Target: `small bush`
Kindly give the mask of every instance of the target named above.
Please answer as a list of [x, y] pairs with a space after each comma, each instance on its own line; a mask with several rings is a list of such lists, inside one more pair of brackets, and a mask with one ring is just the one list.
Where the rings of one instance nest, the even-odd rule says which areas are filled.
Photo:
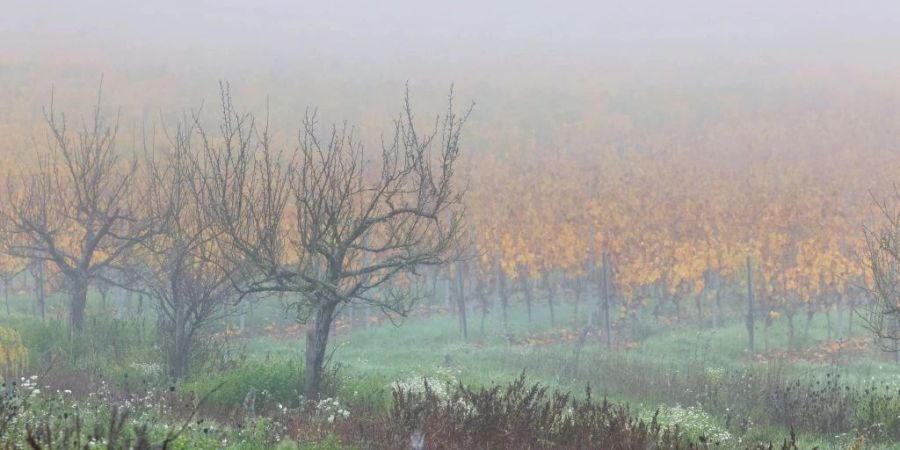
[[394, 405], [388, 416], [387, 434], [381, 442], [383, 448], [398, 448], [409, 447], [412, 441], [420, 441], [428, 449], [532, 449], [555, 448], [580, 449], [597, 448], [636, 449], [657, 448], [666, 449], [687, 448], [687, 443], [680, 440], [674, 431], [660, 426], [654, 416], [648, 423], [631, 416], [627, 407], [614, 405], [606, 401], [594, 402], [588, 389], [586, 400], [579, 400], [565, 393], [549, 392], [547, 387], [537, 384], [528, 386], [523, 375], [504, 388], [498, 386], [472, 390], [459, 383], [445, 398], [435, 393], [426, 382], [424, 395], [398, 388], [394, 390]]
[[250, 364], [232, 369], [224, 372], [216, 372], [205, 375], [202, 379], [184, 384], [181, 389], [185, 391], [206, 392], [217, 386], [222, 386], [209, 397], [208, 402], [211, 406], [235, 407], [243, 404], [252, 390], [255, 397], [255, 407], [259, 408], [275, 402], [292, 405], [298, 403], [302, 390], [303, 371], [302, 366], [291, 361], [263, 364]]
[[643, 420], [649, 422], [655, 418], [661, 425], [677, 429], [682, 437], [693, 442], [707, 442], [715, 444], [721, 444], [731, 441], [732, 437], [730, 433], [718, 424], [715, 419], [698, 406], [685, 407], [677, 406], [662, 406], [655, 411], [646, 411], [639, 416]]
[[[302, 386], [304, 373], [302, 364], [292, 361], [284, 361], [264, 364], [250, 363], [221, 372], [210, 372], [200, 376], [194, 381], [186, 383], [180, 389], [184, 391], [207, 392], [220, 385], [222, 386], [208, 398], [208, 405], [230, 408], [241, 406], [251, 406], [257, 409], [268, 407], [279, 403], [285, 405], [298, 405], [303, 394]], [[339, 367], [326, 368], [323, 378], [322, 396], [334, 396], [340, 383]], [[254, 405], [244, 405], [248, 400], [248, 395], [253, 398]]]

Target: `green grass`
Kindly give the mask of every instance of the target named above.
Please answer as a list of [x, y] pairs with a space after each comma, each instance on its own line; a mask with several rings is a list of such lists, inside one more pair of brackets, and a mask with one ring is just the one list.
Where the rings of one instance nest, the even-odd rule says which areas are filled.
[[[714, 328], [707, 322], [702, 330], [690, 317], [675, 325], [656, 325], [651, 315], [641, 312], [629, 336], [618, 339], [636, 345], [609, 351], [601, 339], [588, 338], [578, 355], [579, 365], [575, 366], [577, 344], [567, 341], [529, 346], [527, 338], [554, 339], [581, 329], [584, 323], [585, 302], [577, 315], [573, 304], [563, 301], [556, 305], [556, 323], [552, 326], [545, 304], [535, 304], [531, 323], [522, 305], [510, 309], [508, 327], [504, 327], [496, 308], [485, 319], [484, 333], [480, 332], [480, 312], [469, 315], [469, 342], [463, 341], [455, 315], [408, 318], [400, 327], [387, 324], [332, 335], [333, 364], [341, 374], [331, 389], [345, 402], [388, 401], [392, 382], [425, 377], [435, 380], [478, 386], [508, 383], [524, 371], [530, 380], [581, 395], [588, 384], [595, 394], [630, 404], [637, 415], [651, 413], [660, 407], [669, 408], [677, 406], [672, 393], [640, 389], [642, 375], [711, 369], [773, 371], [803, 377], [825, 372], [840, 373], [848, 383], [887, 381], [900, 388], [900, 372], [897, 365], [876, 350], [817, 361], [758, 361], [747, 352], [747, 332], [742, 320], [734, 314], [720, 327]], [[114, 320], [101, 313], [99, 296], [94, 292], [90, 297], [90, 331], [77, 342], [69, 342], [62, 320], [41, 321], [31, 314], [31, 298], [13, 295], [8, 316], [0, 309], [0, 325], [17, 329], [32, 355], [32, 366], [39, 370], [56, 354], [63, 353], [74, 367], [92, 368], [118, 383], [127, 374], [135, 374], [134, 362], [160, 364], [159, 355], [153, 348], [155, 339], [153, 306], [146, 299], [141, 313], [137, 315], [134, 297], [127, 320]], [[250, 389], [256, 390], [260, 404], [291, 403], [297, 399], [302, 377], [303, 346], [302, 333], [289, 338], [267, 336], [265, 326], [283, 327], [294, 322], [277, 301], [263, 301], [250, 305], [243, 324], [251, 331], [246, 338], [232, 339], [228, 345], [238, 358], [226, 364], [204, 367], [182, 383], [181, 389], [202, 393], [224, 384], [208, 401], [223, 406], [240, 404]], [[821, 343], [829, 337], [829, 326], [823, 314], [818, 314], [806, 330], [806, 316], [795, 318], [794, 349], [802, 352]], [[789, 347], [787, 320], [780, 318], [766, 330], [760, 320], [757, 324], [756, 350], [773, 354]], [[744, 442], [779, 441], [788, 433], [787, 428], [759, 426], [735, 436]], [[800, 433], [801, 448], [818, 445], [822, 448], [845, 448], [853, 438]], [[66, 300], [57, 295], [49, 297], [50, 311], [59, 317]], [[712, 414], [704, 424], [724, 427], [724, 418]], [[864, 330], [856, 323], [853, 338], [865, 338]], [[308, 448], [339, 448], [325, 441]]]
[[[477, 330], [479, 317], [470, 318], [470, 343], [463, 343], [456, 318], [450, 316], [409, 319], [400, 327], [387, 325], [340, 335], [334, 338], [334, 362], [340, 364], [343, 379], [340, 396], [352, 398], [354, 394], [379, 390], [387, 391], [394, 380], [422, 377], [458, 381], [475, 386], [506, 383], [525, 371], [529, 379], [581, 395], [588, 384], [596, 392], [615, 401], [630, 403], [636, 411], [652, 411], [661, 406], [675, 406], [665, 394], [635, 392], [618, 380], [607, 377], [601, 369], [612, 364], [627, 363], [657, 371], [668, 371], [691, 367], [707, 367], [734, 370], [775, 370], [800, 377], [824, 372], [841, 373], [848, 382], [877, 379], [896, 381], [900, 387], [900, 369], [876, 350], [855, 355], [846, 362], [829, 361], [813, 362], [798, 361], [760, 362], [750, 357], [747, 347], [747, 331], [742, 321], [733, 320], [718, 328], [707, 327], [702, 330], [688, 321], [681, 325], [657, 331], [632, 349], [610, 351], [600, 342], [590, 339], [581, 350], [580, 367], [574, 371], [575, 345], [569, 342], [532, 347], [521, 342], [529, 335], [544, 336], [572, 328], [571, 305], [557, 305], [557, 325], [551, 327], [544, 307], [535, 307], [535, 321], [529, 324], [523, 308], [518, 308], [510, 314], [509, 334], [513, 335], [516, 343], [511, 344], [496, 314], [489, 315], [484, 335]], [[256, 354], [265, 349], [267, 355], [288, 359], [299, 358], [301, 342], [258, 337], [247, 344]], [[825, 317], [818, 315], [810, 325], [808, 335], [804, 334], [805, 318], [798, 322], [795, 344], [797, 350], [807, 349], [826, 339], [828, 328]], [[801, 447], [844, 448], [853, 437], [822, 436], [812, 433], [799, 433]], [[788, 349], [788, 328], [785, 319], [773, 321], [768, 331], [768, 351], [773, 352]], [[757, 427], [739, 437], [745, 442], [780, 440], [789, 433], [785, 427]], [[763, 352], [763, 325], [759, 322], [757, 332], [757, 348]], [[864, 336], [858, 326], [854, 337]], [[711, 421], [721, 424], [721, 419], [712, 416]], [[887, 444], [880, 444], [879, 448], [894, 448]]]

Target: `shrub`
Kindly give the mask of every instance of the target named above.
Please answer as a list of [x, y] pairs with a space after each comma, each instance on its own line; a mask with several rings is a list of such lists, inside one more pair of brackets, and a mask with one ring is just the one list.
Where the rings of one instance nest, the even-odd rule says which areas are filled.
[[[187, 391], [206, 392], [217, 386], [223, 386], [212, 394], [208, 400], [209, 406], [219, 406], [231, 408], [242, 406], [251, 406], [257, 410], [279, 403], [285, 405], [298, 405], [302, 398], [303, 366], [295, 361], [284, 361], [272, 363], [250, 363], [221, 372], [209, 372], [196, 380], [184, 384], [181, 389]], [[322, 396], [333, 396], [337, 392], [340, 381], [338, 365], [325, 370], [323, 377]], [[251, 397], [254, 405], [244, 405]]]
[[216, 386], [221, 385], [220, 389], [213, 393], [208, 400], [211, 406], [237, 407], [243, 405], [252, 391], [251, 397], [255, 397], [254, 406], [258, 408], [275, 402], [287, 404], [296, 404], [302, 392], [303, 371], [301, 366], [291, 361], [266, 364], [249, 364], [222, 372], [213, 372], [207, 374], [197, 381], [186, 383], [180, 388], [184, 391], [206, 392]]
[[0, 327], [0, 373], [5, 377], [15, 377], [22, 374], [28, 363], [28, 351], [23, 344], [20, 334], [15, 330], [4, 327]]
[[673, 407], [663, 406], [655, 411], [646, 411], [639, 416], [643, 421], [650, 421], [655, 418], [661, 425], [677, 429], [682, 437], [693, 442], [709, 442], [714, 444], [725, 443], [732, 439], [731, 434], [717, 423], [714, 418], [697, 406], [683, 407], [677, 405]]
[[472, 390], [460, 384], [445, 398], [436, 394], [426, 382], [424, 395], [398, 388], [394, 390], [394, 405], [388, 415], [387, 434], [381, 442], [384, 448], [399, 448], [411, 446], [410, 441], [420, 440], [429, 449], [481, 449], [598, 448], [635, 449], [658, 448], [687, 448], [671, 429], [661, 427], [655, 417], [645, 422], [630, 415], [627, 407], [614, 405], [606, 401], [594, 402], [588, 389], [585, 400], [579, 400], [565, 393], [548, 391], [548, 387], [537, 384], [527, 386], [524, 375], [503, 388], [498, 386]]

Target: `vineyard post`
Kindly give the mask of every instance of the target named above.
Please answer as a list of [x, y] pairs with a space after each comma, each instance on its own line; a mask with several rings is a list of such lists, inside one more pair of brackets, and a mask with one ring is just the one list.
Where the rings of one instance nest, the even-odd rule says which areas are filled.
[[838, 339], [842, 339], [845, 337], [844, 322], [844, 311], [845, 305], [844, 294], [840, 292], [837, 292], [836, 309], [836, 335]]
[[703, 272], [703, 279], [704, 285], [703, 289], [699, 294], [695, 294], [695, 303], [698, 315], [698, 325], [700, 330], [704, 330], [704, 314], [703, 305], [704, 301], [709, 297], [710, 276], [710, 272], [708, 269]]
[[429, 294], [429, 298], [427, 308], [427, 314], [430, 318], [433, 309], [438, 303], [437, 299], [438, 291], [438, 272], [439, 272], [437, 268], [433, 268], [430, 270], [431, 280], [431, 284]]
[[721, 275], [714, 275], [715, 283], [715, 295], [716, 311], [714, 317], [714, 328], [720, 328], [723, 314], [722, 311], [721, 293], [722, 285], [723, 279], [722, 281]]
[[551, 326], [555, 326], [555, 317], [554, 302], [556, 290], [555, 283], [552, 272], [545, 270], [542, 274], [542, 281], [547, 292], [548, 300], [548, 304], [551, 322]]
[[603, 273], [603, 299], [604, 321], [606, 340], [606, 344], [609, 349], [612, 345], [611, 332], [610, 308], [609, 267], [610, 263], [609, 252], [605, 250], [602, 255]]
[[747, 325], [749, 340], [749, 348], [751, 356], [755, 356], [754, 329], [755, 327], [754, 322], [753, 287], [751, 262], [751, 258], [748, 254], [746, 262], [747, 280], [747, 294], [748, 302], [747, 321]]
[[[594, 273], [596, 262], [596, 248], [594, 225], [590, 223], [589, 230], [589, 247], [590, 251], [588, 259], [588, 265], [585, 276], [586, 280], [586, 305], [592, 305]], [[596, 312], [590, 309], [590, 306], [587, 306], [588, 316], [587, 327], [590, 329], [594, 327], [594, 321]]]
[[508, 304], [508, 298], [505, 274], [498, 257], [496, 265], [497, 277], [497, 290], [501, 305], [504, 331], [505, 333], [508, 328], [508, 318], [507, 314]]
[[[364, 317], [365, 327], [368, 331], [372, 326], [372, 317], [374, 313], [374, 308], [370, 305], [365, 305], [364, 308]], [[368, 252], [364, 252], [362, 256], [362, 267], [368, 267], [369, 263], [370, 256]], [[371, 237], [366, 236], [363, 241], [363, 246], [369, 246], [371, 242]]]
[[476, 285], [476, 292], [481, 310], [480, 330], [480, 334], [483, 338], [485, 334], [485, 323], [489, 308], [488, 309], [487, 290], [486, 283], [482, 277], [476, 277], [475, 283]]
[[450, 294], [450, 283], [451, 285], [450, 277], [451, 275], [445, 270], [444, 276], [441, 281], [442, 287], [442, 291], [444, 307], [447, 311], [449, 313], [451, 305]]
[[458, 261], [456, 264], [457, 286], [457, 298], [460, 321], [460, 328], [465, 342], [468, 342], [468, 335], [466, 315], [465, 293], [464, 286], [464, 273], [465, 265], [463, 261]]
[[850, 337], [853, 335], [853, 319], [855, 310], [856, 302], [854, 295], [848, 295], [848, 297], [845, 304], [846, 306], [848, 316], [847, 319], [847, 336]]
[[[131, 295], [131, 291], [122, 287], [127, 285], [128, 281], [124, 273], [120, 273], [118, 281], [121, 285], [116, 287], [114, 291], [115, 292], [116, 316], [120, 318], [125, 318], [127, 314], [126, 312], [129, 306]], [[41, 278], [43, 278], [42, 273], [43, 269], [41, 266]]]
[[[895, 359], [896, 363], [900, 364], [900, 339], [893, 339], [893, 347]], [[893, 336], [900, 336], [900, 315], [895, 315], [894, 320], [894, 327]]]
[[10, 307], [9, 292], [9, 287], [10, 281], [7, 277], [3, 277], [3, 287], [2, 285], [3, 290], [4, 298], [6, 306], [7, 316], [11, 315]]
[[520, 265], [518, 271], [520, 280], [524, 294], [526, 304], [529, 326], [532, 322], [532, 295], [531, 286], [528, 274], [524, 266]]

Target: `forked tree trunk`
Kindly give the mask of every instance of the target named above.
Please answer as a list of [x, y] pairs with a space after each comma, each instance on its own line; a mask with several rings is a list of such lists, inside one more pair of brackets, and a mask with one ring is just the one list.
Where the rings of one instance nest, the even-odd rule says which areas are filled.
[[327, 302], [322, 304], [317, 311], [314, 319], [306, 333], [304, 379], [304, 398], [309, 401], [315, 401], [319, 400], [326, 351], [330, 330], [333, 319], [333, 314], [337, 304], [333, 302]]

